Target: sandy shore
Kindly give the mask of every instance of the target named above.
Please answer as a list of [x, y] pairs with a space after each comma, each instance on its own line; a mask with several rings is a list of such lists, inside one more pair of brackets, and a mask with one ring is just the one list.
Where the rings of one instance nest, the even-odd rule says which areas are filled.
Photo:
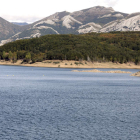
[[22, 66], [26, 66], [41, 67], [45, 67], [60, 68], [120, 68], [135, 69], [140, 69], [140, 65], [136, 65], [133, 63], [122, 64], [118, 63], [106, 62], [99, 63], [97, 62], [91, 63], [93, 62], [81, 61], [83, 62], [76, 61], [72, 61], [62, 60], [64, 61], [58, 60], [46, 60], [42, 62], [38, 62], [31, 64], [27, 64], [25, 63], [21, 64], [22, 62], [22, 60], [19, 60], [15, 63], [13, 63], [9, 61], [5, 61], [1, 60], [0, 63], [0, 65], [7, 65]]

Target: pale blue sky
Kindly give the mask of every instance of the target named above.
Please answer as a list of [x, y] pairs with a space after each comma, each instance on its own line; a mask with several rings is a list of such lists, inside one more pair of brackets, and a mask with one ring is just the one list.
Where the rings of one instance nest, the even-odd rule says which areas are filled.
[[140, 1], [140, 0], [26, 0], [22, 1], [18, 0], [2, 0], [1, 4], [0, 13], [0, 17], [1, 17], [9, 21], [16, 21], [23, 22], [21, 21], [29, 22], [33, 22], [48, 16], [57, 12], [65, 11], [72, 12], [88, 8], [96, 6], [114, 7], [114, 10], [126, 13], [129, 13], [140, 12], [140, 7], [139, 9]]

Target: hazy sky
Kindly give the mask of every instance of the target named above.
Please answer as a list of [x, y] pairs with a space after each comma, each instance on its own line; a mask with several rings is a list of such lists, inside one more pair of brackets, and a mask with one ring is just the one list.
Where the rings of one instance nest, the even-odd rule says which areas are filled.
[[24, 22], [22, 21], [29, 22], [33, 22], [48, 16], [57, 12], [65, 11], [72, 12], [88, 8], [96, 6], [114, 7], [114, 10], [126, 13], [129, 13], [140, 12], [140, 0], [2, 0], [1, 3], [0, 13], [0, 17], [1, 17], [9, 21], [13, 21]]

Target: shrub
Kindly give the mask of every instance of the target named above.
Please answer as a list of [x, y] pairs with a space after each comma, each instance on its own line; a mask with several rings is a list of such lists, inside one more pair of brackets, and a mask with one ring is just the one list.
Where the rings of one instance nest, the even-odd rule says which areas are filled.
[[59, 64], [61, 62], [52, 62], [55, 64]]

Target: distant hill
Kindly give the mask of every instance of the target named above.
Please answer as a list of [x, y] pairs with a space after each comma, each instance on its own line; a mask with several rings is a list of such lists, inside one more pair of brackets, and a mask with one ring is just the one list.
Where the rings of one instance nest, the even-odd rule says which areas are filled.
[[8, 38], [12, 36], [13, 35], [14, 35], [19, 32], [21, 32], [26, 29], [28, 28], [24, 27], [21, 27], [17, 25], [11, 23], [0, 17], [0, 41]]
[[28, 23], [24, 22], [10, 22], [16, 25], [25, 26], [23, 25], [28, 25]]
[[7, 34], [7, 36], [1, 36], [0, 39], [1, 42], [0, 45], [2, 45], [8, 42], [9, 42], [22, 39], [27, 39], [31, 38], [38, 37], [49, 34], [81, 34], [94, 32], [98, 32], [98, 33], [102, 32], [123, 31], [140, 31], [140, 13], [136, 13], [130, 14], [119, 12], [110, 7], [109, 7], [98, 6], [94, 7], [78, 11], [72, 13], [65, 11], [56, 13], [36, 22], [35, 23], [23, 26], [15, 26], [10, 24], [9, 23], [7, 27], [14, 26], [14, 29], [7, 32], [3, 26], [5, 25], [0, 24], [3, 30], [2, 33], [5, 31]]
[[10, 38], [16, 34], [19, 33], [23, 32], [25, 30], [30, 28], [30, 25], [21, 26], [13, 24], [14, 23], [11, 23], [0, 17], [0, 40], [1, 44], [4, 44], [8, 42], [13, 41], [13, 40], [8, 39]]

